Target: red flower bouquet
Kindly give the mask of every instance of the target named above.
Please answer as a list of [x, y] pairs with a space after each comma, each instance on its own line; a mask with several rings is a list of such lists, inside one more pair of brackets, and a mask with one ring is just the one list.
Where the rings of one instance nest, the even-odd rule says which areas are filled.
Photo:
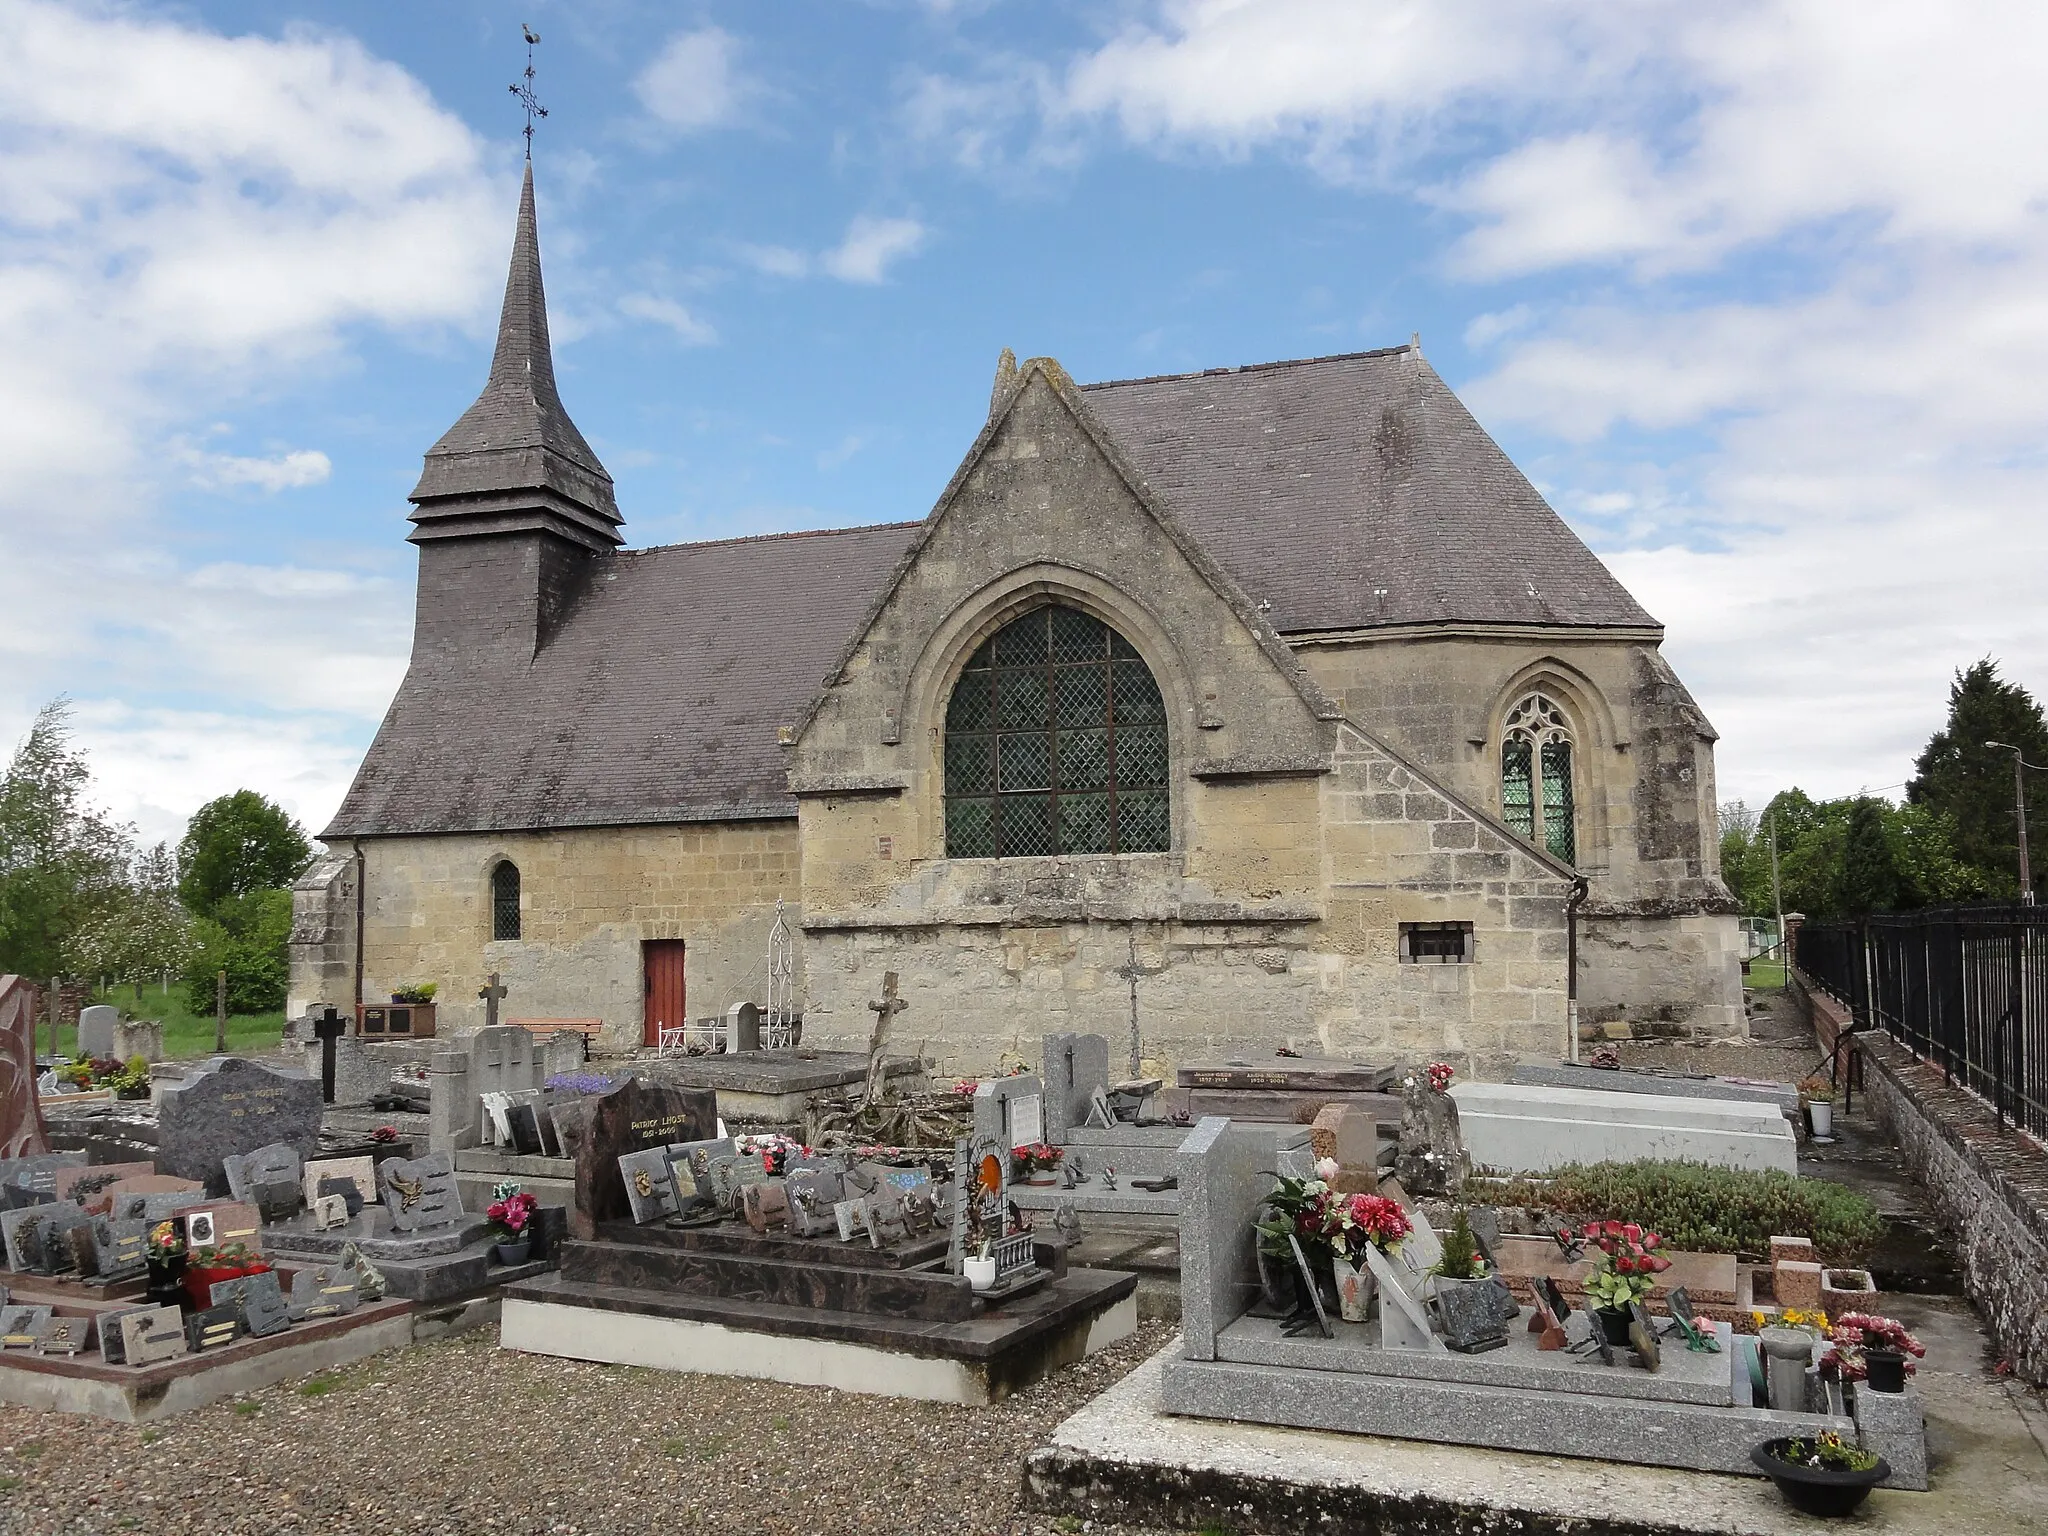
[[1619, 1311], [1648, 1296], [1655, 1286], [1655, 1276], [1671, 1267], [1671, 1262], [1659, 1252], [1663, 1245], [1662, 1237], [1636, 1223], [1610, 1220], [1588, 1223], [1581, 1233], [1585, 1241], [1601, 1250], [1595, 1272], [1586, 1279], [1585, 1290], [1602, 1307]]
[[1897, 1320], [1852, 1311], [1837, 1318], [1830, 1336], [1830, 1347], [1819, 1362], [1823, 1376], [1846, 1382], [1864, 1381], [1869, 1376], [1869, 1357], [1872, 1352], [1901, 1357], [1903, 1375], [1915, 1372], [1915, 1359], [1926, 1355], [1925, 1347]]
[[1448, 1062], [1434, 1062], [1427, 1069], [1427, 1079], [1432, 1090], [1440, 1093], [1447, 1091], [1454, 1076], [1454, 1069]]
[[527, 1236], [527, 1229], [534, 1219], [538, 1205], [536, 1197], [529, 1193], [521, 1191], [493, 1203], [486, 1210], [486, 1218], [491, 1223], [495, 1240], [505, 1243], [516, 1243]]

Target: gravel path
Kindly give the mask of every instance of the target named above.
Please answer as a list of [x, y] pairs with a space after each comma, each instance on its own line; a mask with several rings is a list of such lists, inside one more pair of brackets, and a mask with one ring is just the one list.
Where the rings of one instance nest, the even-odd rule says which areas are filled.
[[[712, 1531], [738, 1536], [832, 1536], [860, 1532], [979, 1536], [1047, 1536], [1084, 1527], [1018, 1513], [1022, 1458], [1059, 1422], [1162, 1346], [1172, 1329], [1153, 1322], [1122, 1343], [995, 1407], [972, 1409], [722, 1377], [684, 1375], [499, 1352], [494, 1328], [400, 1351], [145, 1427], [0, 1407], [0, 1531], [10, 1536], [128, 1531], [279, 1536], [461, 1532], [503, 1536]], [[1128, 1527], [1091, 1526], [1100, 1536], [1158, 1536]]]

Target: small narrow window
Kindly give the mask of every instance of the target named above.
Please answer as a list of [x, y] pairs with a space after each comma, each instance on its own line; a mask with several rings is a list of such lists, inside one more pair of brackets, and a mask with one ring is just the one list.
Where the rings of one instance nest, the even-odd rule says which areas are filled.
[[1501, 811], [1503, 821], [1515, 832], [1541, 844], [1554, 856], [1568, 864], [1577, 862], [1573, 746], [1570, 727], [1558, 705], [1542, 694], [1529, 694], [1508, 713], [1502, 734]]
[[1400, 925], [1400, 960], [1406, 963], [1459, 964], [1472, 962], [1474, 953], [1474, 930], [1471, 922], [1442, 922], [1438, 923], [1404, 923]]
[[521, 880], [517, 866], [505, 860], [496, 866], [491, 875], [492, 939], [497, 940], [518, 940], [521, 936]]

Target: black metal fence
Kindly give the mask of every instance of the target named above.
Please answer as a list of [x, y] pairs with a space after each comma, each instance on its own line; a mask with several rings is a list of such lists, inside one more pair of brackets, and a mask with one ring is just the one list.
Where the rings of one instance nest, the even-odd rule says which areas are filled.
[[1994, 1104], [2002, 1123], [2006, 1116], [2037, 1134], [2048, 1134], [2048, 907], [2013, 905], [1957, 907], [1802, 927], [1795, 938], [1795, 961], [1801, 972], [1852, 1008], [1858, 1027], [1882, 1029], [1912, 1052]]

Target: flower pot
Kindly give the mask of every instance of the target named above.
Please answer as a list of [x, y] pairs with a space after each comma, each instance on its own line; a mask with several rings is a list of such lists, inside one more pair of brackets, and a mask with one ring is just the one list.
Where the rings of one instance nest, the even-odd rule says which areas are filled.
[[1890, 1477], [1890, 1466], [1881, 1456], [1874, 1467], [1862, 1472], [1800, 1465], [1785, 1461], [1779, 1454], [1788, 1440], [1779, 1437], [1753, 1448], [1751, 1462], [1772, 1479], [1783, 1496], [1797, 1509], [1816, 1516], [1829, 1517], [1847, 1515], [1863, 1503], [1872, 1487]]
[[1374, 1276], [1369, 1266], [1353, 1262], [1341, 1256], [1333, 1256], [1332, 1267], [1340, 1315], [1345, 1322], [1362, 1323], [1367, 1321], [1375, 1290]]
[[996, 1259], [992, 1255], [986, 1258], [968, 1257], [963, 1260], [963, 1269], [972, 1291], [984, 1292], [993, 1288], [996, 1282]]
[[1626, 1347], [1629, 1343], [1630, 1313], [1625, 1309], [1598, 1307], [1594, 1309], [1594, 1316], [1601, 1328], [1608, 1344], [1617, 1347]]
[[527, 1263], [533, 1244], [530, 1236], [523, 1236], [513, 1241], [499, 1241], [494, 1243], [493, 1252], [498, 1263], [505, 1266], [515, 1266]]
[[155, 1306], [182, 1306], [187, 1304], [188, 1298], [183, 1282], [185, 1259], [180, 1254], [167, 1260], [148, 1259], [147, 1264], [147, 1282], [144, 1300]]
[[1059, 1183], [1059, 1176], [1056, 1169], [1032, 1170], [1025, 1180], [1027, 1185], [1033, 1187], [1057, 1187]]
[[1866, 1384], [1872, 1391], [1890, 1394], [1904, 1393], [1906, 1377], [1906, 1356], [1897, 1351], [1867, 1347], [1864, 1353], [1864, 1361], [1867, 1374]]
[[1832, 1103], [1827, 1101], [1810, 1101], [1807, 1106], [1808, 1118], [1812, 1135], [1816, 1138], [1827, 1138], [1832, 1136]]

